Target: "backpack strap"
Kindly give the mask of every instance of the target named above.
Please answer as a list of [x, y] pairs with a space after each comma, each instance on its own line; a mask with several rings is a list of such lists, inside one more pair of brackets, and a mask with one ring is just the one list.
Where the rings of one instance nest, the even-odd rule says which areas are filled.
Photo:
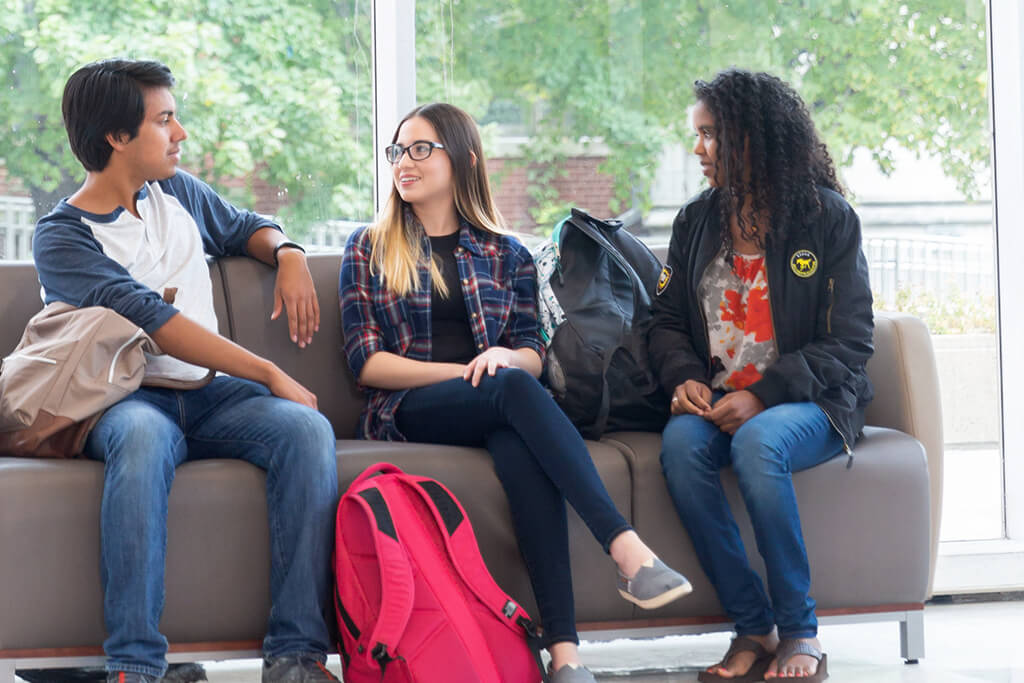
[[469, 588], [486, 608], [490, 610], [498, 621], [518, 635], [523, 635], [538, 667], [543, 682], [548, 683], [549, 679], [540, 655], [542, 639], [534, 623], [524, 609], [497, 585], [483, 561], [475, 535], [464, 509], [458, 501], [444, 485], [430, 478], [406, 475], [400, 478], [402, 482], [425, 502], [427, 509], [432, 512], [444, 539], [446, 548], [456, 570]]
[[377, 531], [373, 535], [381, 582], [381, 602], [378, 618], [367, 640], [369, 645], [365, 656], [369, 664], [379, 666], [383, 674], [386, 665], [395, 659], [388, 653], [393, 652], [408, 623], [412, 609], [414, 586], [412, 568], [405, 550], [399, 542], [390, 509], [380, 488], [367, 480], [376, 473], [402, 471], [395, 466], [387, 463], [379, 463], [366, 470], [356, 482], [362, 482], [362, 487], [358, 488], [354, 485], [344, 497], [360, 506], [374, 522]]
[[397, 466], [391, 463], [385, 462], [379, 462], [373, 464], [368, 467], [353, 481], [348, 490], [353, 492], [357, 491], [364, 482], [372, 477], [384, 474], [397, 474], [401, 475], [405, 473]]
[[[561, 219], [553, 228], [551, 236], [551, 240], [555, 246], [556, 259], [559, 259], [561, 244], [561, 235], [564, 224], [573, 218], [571, 212], [570, 214]], [[561, 276], [561, 271], [559, 266], [559, 273]]]
[[443, 536], [446, 548], [456, 569], [465, 582], [483, 604], [506, 626], [517, 633], [522, 633], [523, 626], [520, 620], [530, 623], [529, 615], [496, 584], [483, 562], [475, 535], [464, 510], [459, 502], [443, 484], [430, 478], [407, 475], [401, 479], [404, 484], [424, 501], [434, 517]]
[[609, 225], [608, 221], [601, 221], [580, 210], [573, 208], [571, 215], [567, 220], [571, 221], [572, 225], [598, 244], [619, 266], [629, 277], [633, 284], [634, 302], [637, 307], [650, 305], [650, 301], [644, 284], [640, 279], [634, 268], [622, 255], [617, 247], [613, 245], [597, 226], [597, 224]]

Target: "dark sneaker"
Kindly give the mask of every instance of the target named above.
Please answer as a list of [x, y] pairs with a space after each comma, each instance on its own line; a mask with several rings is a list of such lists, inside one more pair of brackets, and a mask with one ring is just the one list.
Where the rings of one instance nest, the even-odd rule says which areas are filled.
[[44, 669], [16, 670], [16, 676], [28, 683], [104, 683], [107, 678], [107, 673], [104, 667], [78, 667], [74, 668], [62, 668]]
[[262, 683], [340, 683], [338, 679], [319, 661], [310, 657], [296, 656], [282, 656], [269, 660], [264, 658], [262, 672]]
[[[78, 667], [74, 668], [39, 669], [33, 670], [17, 670], [16, 675], [28, 683], [103, 683], [108, 680], [108, 672], [102, 667]], [[195, 683], [208, 680], [204, 668], [198, 663], [176, 663], [169, 665], [168, 669], [163, 678], [159, 679], [159, 683]]]
[[160, 683], [196, 683], [208, 680], [205, 670], [199, 663], [185, 662], [187, 663], [175, 663], [169, 664], [167, 671], [162, 679], [160, 679]]
[[156, 677], [134, 672], [125, 672], [107, 672], [106, 683], [156, 683], [160, 680]]
[[691, 592], [693, 587], [683, 575], [668, 567], [659, 558], [654, 558], [650, 565], [642, 566], [631, 580], [620, 573], [618, 577], [618, 591], [623, 598], [645, 609], [654, 609], [664, 605]]

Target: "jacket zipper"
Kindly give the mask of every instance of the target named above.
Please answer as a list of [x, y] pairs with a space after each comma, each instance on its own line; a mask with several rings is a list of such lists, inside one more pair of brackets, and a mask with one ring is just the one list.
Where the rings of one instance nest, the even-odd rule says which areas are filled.
[[834, 278], [830, 277], [828, 280], [828, 284], [829, 304], [826, 315], [827, 329], [828, 334], [832, 334], [831, 325], [831, 317], [834, 304]]
[[[843, 449], [848, 457], [846, 468], [851, 469], [853, 461], [853, 450], [849, 445], [843, 432], [839, 429], [831, 415], [820, 404], [816, 403], [825, 415], [831, 426], [840, 437], [843, 443]], [[767, 251], [764, 265], [766, 282], [768, 286], [768, 296], [770, 317], [772, 321], [773, 333], [772, 337], [777, 356], [781, 354], [779, 350], [778, 341], [774, 317], [774, 308], [771, 301], [773, 290], [769, 281]], [[827, 329], [829, 334], [831, 334], [831, 314], [833, 302], [834, 282], [834, 278], [829, 278], [828, 290], [830, 298], [829, 307], [827, 313]]]
[[[839, 434], [843, 442], [844, 452], [847, 454], [848, 458], [846, 469], [851, 469], [853, 462], [853, 451], [842, 432], [836, 425], [830, 414], [823, 408], [821, 408], [835, 431]], [[829, 295], [829, 305], [826, 314], [826, 328], [828, 334], [832, 334], [831, 323], [831, 317], [834, 304], [835, 281], [834, 277], [829, 277], [827, 290]]]
[[107, 382], [113, 384], [116, 365], [119, 357], [123, 351], [127, 348], [140, 336], [145, 333], [140, 327], [136, 332], [136, 333], [119, 347], [113, 356], [109, 368]]
[[852, 449], [849, 445], [843, 433], [836, 424], [832, 417], [826, 409], [819, 404], [816, 404], [823, 412], [833, 428], [840, 437], [843, 443], [843, 451], [848, 457], [846, 469], [852, 468], [854, 453]]

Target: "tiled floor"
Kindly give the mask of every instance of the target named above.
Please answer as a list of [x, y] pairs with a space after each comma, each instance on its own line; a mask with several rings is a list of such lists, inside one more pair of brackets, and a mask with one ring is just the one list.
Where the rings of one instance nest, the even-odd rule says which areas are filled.
[[[978, 604], [930, 605], [925, 610], [926, 657], [915, 665], [906, 665], [899, 656], [898, 627], [894, 624], [823, 625], [820, 637], [829, 655], [830, 680], [854, 683], [876, 683], [915, 682], [954, 683], [976, 681], [1007, 683], [1013, 681], [1024, 683], [1024, 650], [1018, 642], [1024, 633], [1024, 602], [995, 602]], [[648, 642], [624, 641], [586, 645], [582, 650], [583, 658], [602, 681], [627, 680], [638, 683], [678, 683], [696, 681], [696, 668], [716, 660], [727, 647], [729, 634], [712, 634], [703, 636], [677, 636]]]
[[[823, 625], [820, 636], [829, 654], [830, 680], [845, 683], [957, 683], [980, 682], [999, 683], [1024, 682], [1024, 648], [1020, 642], [1024, 632], [1024, 601], [1014, 601], [961, 604], [929, 605], [925, 610], [926, 657], [915, 665], [906, 665], [899, 656], [898, 626], [894, 623], [833, 625]], [[580, 651], [584, 660], [603, 683], [626, 681], [633, 683], [679, 683], [695, 681], [698, 668], [716, 660], [727, 646], [729, 634], [719, 633], [699, 636], [678, 636], [647, 640], [622, 640], [599, 643], [585, 642]], [[259, 660], [242, 660], [225, 662], [206, 662], [210, 683], [255, 683], [259, 681]], [[337, 657], [328, 662], [332, 670], [339, 672]]]

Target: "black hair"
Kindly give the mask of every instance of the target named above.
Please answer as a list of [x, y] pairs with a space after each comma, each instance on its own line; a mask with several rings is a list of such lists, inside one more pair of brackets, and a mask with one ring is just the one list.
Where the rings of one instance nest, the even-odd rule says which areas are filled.
[[[821, 211], [821, 203], [817, 187], [823, 187], [845, 194], [836, 174], [833, 161], [826, 147], [819, 137], [806, 105], [794, 89], [774, 75], [729, 68], [717, 74], [711, 82], [695, 81], [694, 92], [697, 100], [703, 102], [715, 121], [715, 135], [718, 146], [716, 172], [721, 193], [720, 212], [723, 243], [731, 246], [730, 219], [736, 215], [742, 236], [764, 248], [767, 240], [782, 239], [808, 225]], [[748, 196], [755, 216], [769, 216], [770, 228], [758, 230], [745, 219], [741, 209]]]
[[106, 168], [113, 150], [106, 138], [108, 134], [120, 135], [126, 134], [130, 140], [137, 136], [145, 112], [144, 97], [146, 89], [158, 87], [172, 88], [175, 82], [168, 67], [157, 61], [110, 59], [87, 64], [76, 71], [66, 83], [62, 101], [62, 115], [73, 153], [88, 171], [101, 171]]

